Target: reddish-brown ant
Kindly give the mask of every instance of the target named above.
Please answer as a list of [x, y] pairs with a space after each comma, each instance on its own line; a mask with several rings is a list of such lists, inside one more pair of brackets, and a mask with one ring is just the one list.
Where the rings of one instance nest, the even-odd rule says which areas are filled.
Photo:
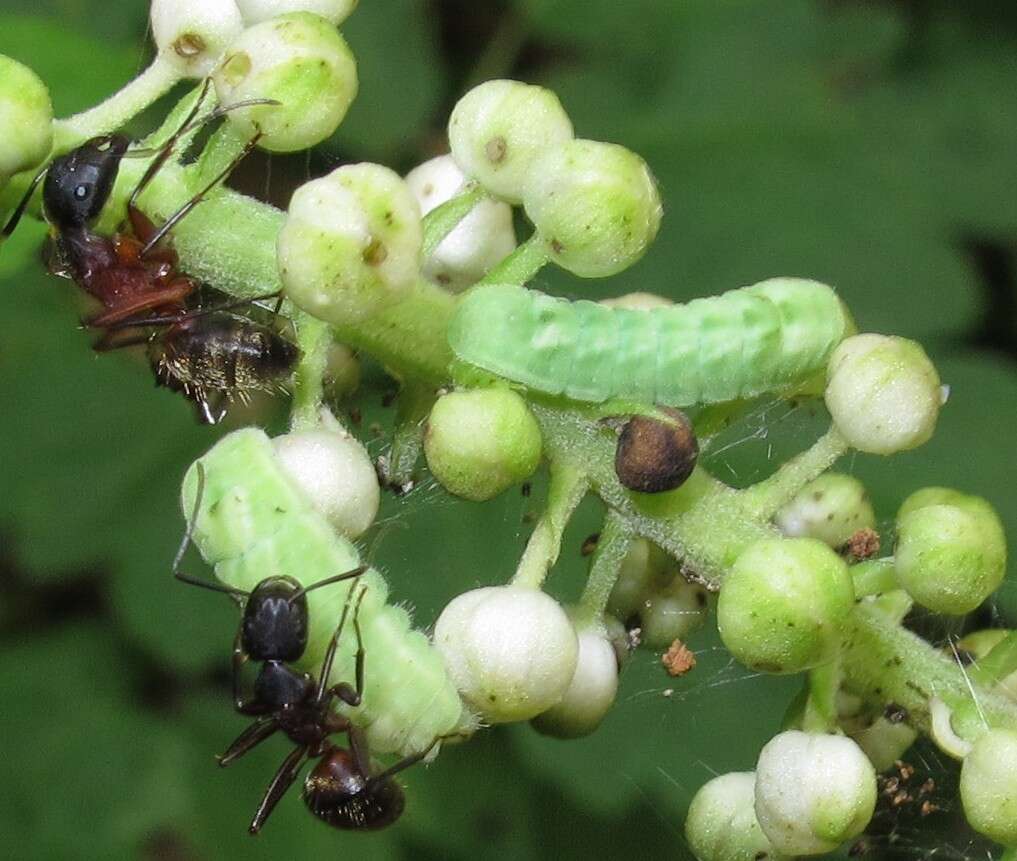
[[[335, 699], [353, 708], [360, 704], [364, 687], [364, 652], [358, 615], [366, 589], [350, 588], [338, 625], [332, 636], [317, 679], [288, 665], [305, 654], [308, 636], [307, 592], [362, 575], [364, 566], [303, 586], [290, 576], [269, 576], [249, 592], [187, 575], [179, 568], [200, 509], [205, 481], [204, 467], [198, 462], [195, 509], [173, 564], [174, 577], [192, 585], [228, 594], [242, 604], [242, 617], [233, 646], [233, 705], [239, 713], [257, 718], [218, 758], [221, 766], [229, 765], [280, 730], [296, 745], [273, 777], [248, 828], [256, 835], [292, 783], [306, 759], [321, 758], [305, 779], [303, 798], [313, 815], [339, 829], [372, 830], [383, 828], [396, 821], [404, 809], [404, 794], [393, 775], [422, 760], [441, 739], [419, 753], [408, 756], [379, 773], [373, 773], [365, 736], [348, 718], [333, 711]], [[342, 682], [329, 686], [329, 680], [343, 630], [351, 610], [356, 639], [355, 686]], [[240, 671], [248, 660], [263, 662], [254, 684], [254, 696], [246, 700], [241, 692]], [[349, 750], [332, 744], [328, 736], [344, 732], [349, 740]]]
[[176, 252], [159, 241], [209, 193], [258, 142], [252, 139], [226, 168], [157, 229], [137, 205], [138, 197], [159, 171], [181, 139], [199, 123], [206, 122], [250, 101], [219, 108], [200, 121], [195, 120], [209, 88], [207, 80], [193, 108], [173, 135], [160, 147], [129, 198], [126, 210], [132, 233], [117, 233], [111, 238], [95, 233], [90, 227], [108, 201], [123, 158], [130, 155], [128, 138], [117, 133], [93, 139], [58, 158], [37, 178], [2, 232], [5, 237], [13, 231], [38, 183], [44, 177], [43, 208], [54, 234], [54, 273], [67, 276], [103, 306], [86, 324], [103, 332], [93, 347], [101, 352], [147, 342], [157, 382], [183, 394], [196, 403], [200, 419], [211, 424], [220, 420], [232, 399], [247, 401], [250, 391], [278, 391], [289, 377], [298, 355], [296, 347], [272, 328], [226, 311], [251, 299], [221, 308], [187, 308], [186, 301], [199, 287], [198, 281], [180, 271]]

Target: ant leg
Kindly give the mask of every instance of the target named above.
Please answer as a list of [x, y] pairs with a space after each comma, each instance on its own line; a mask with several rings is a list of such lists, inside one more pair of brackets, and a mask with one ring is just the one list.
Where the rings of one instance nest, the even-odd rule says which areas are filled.
[[405, 757], [392, 765], [378, 774], [370, 776], [367, 783], [369, 785], [382, 783], [402, 771], [421, 761], [442, 741], [452, 736], [439, 736], [432, 741], [426, 748], [418, 752]]
[[[363, 646], [360, 636], [360, 628], [358, 622], [354, 622], [358, 642], [357, 659], [357, 688], [353, 691], [347, 683], [340, 683], [329, 689], [327, 685], [337, 651], [338, 645], [354, 595], [354, 589], [350, 588], [339, 622], [330, 641], [321, 669], [316, 700], [320, 703], [332, 696], [336, 696], [350, 706], [359, 706], [362, 697], [363, 665]], [[359, 591], [354, 611], [355, 621], [359, 613], [360, 605], [367, 591], [366, 586]]]
[[249, 834], [257, 834], [279, 801], [295, 780], [302, 764], [307, 750], [304, 745], [296, 748], [287, 756], [273, 778], [261, 801], [249, 827]]
[[115, 338], [118, 330], [106, 330], [92, 345], [93, 350], [97, 352], [107, 352], [148, 343], [151, 341], [151, 334], [147, 333], [135, 334], [129, 337]]
[[371, 766], [367, 740], [363, 731], [358, 727], [351, 726], [347, 732], [351, 751], [359, 773], [365, 776], [369, 776]]
[[239, 162], [243, 160], [256, 146], [261, 135], [260, 133], [250, 140], [232, 161], [204, 188], [200, 191], [165, 221], [161, 226], [147, 241], [140, 253], [140, 257], [145, 257], [164, 236], [197, 205], [204, 200], [205, 196], [230, 174]]
[[211, 82], [211, 78], [206, 78], [198, 98], [180, 126], [166, 141], [159, 150], [156, 156], [146, 169], [132, 193], [127, 206], [128, 212], [131, 217], [132, 226], [136, 227], [133, 214], [137, 209], [137, 199], [161, 168], [171, 154], [178, 140], [186, 131], [197, 115], [207, 95]]
[[194, 389], [193, 395], [189, 395], [195, 404], [199, 422], [208, 425], [216, 425], [224, 419], [228, 411], [228, 401], [222, 392], [208, 391], [204, 388]]
[[226, 767], [244, 755], [276, 732], [279, 728], [278, 723], [275, 716], [266, 716], [258, 719], [249, 725], [230, 745], [225, 752], [217, 757], [218, 763], [222, 767]]
[[243, 626], [241, 625], [235, 634], [232, 661], [232, 690], [235, 710], [241, 714], [254, 716], [265, 714], [268, 709], [256, 699], [245, 700], [241, 692], [240, 676], [243, 666], [248, 662], [248, 657], [243, 649], [242, 640]]
[[357, 577], [363, 574], [369, 567], [365, 565], [363, 565], [337, 575], [334, 575], [316, 582], [306, 587], [302, 587], [287, 600], [291, 603], [308, 593], [321, 587]]
[[178, 277], [162, 288], [144, 292], [131, 300], [121, 303], [114, 309], [103, 312], [84, 321], [89, 327], [110, 328], [122, 323], [122, 327], [144, 325], [136, 322], [134, 318], [139, 312], [150, 311], [161, 306], [179, 304], [195, 290], [196, 283], [188, 277]]
[[227, 311], [261, 301], [278, 297], [282, 301], [281, 290], [276, 292], [228, 302], [220, 305], [192, 309], [171, 314], [126, 319], [106, 326], [105, 328], [114, 329], [142, 326], [165, 326], [183, 322], [218, 313]]
[[180, 570], [180, 564], [185, 553], [193, 538], [193, 533], [204, 492], [205, 484], [205, 471], [204, 466], [199, 460], [196, 464], [197, 484], [194, 506], [190, 520], [172, 565], [172, 571], [175, 578], [185, 583], [207, 589], [228, 594], [235, 598], [246, 597], [249, 593], [245, 591], [214, 582], [193, 577]]

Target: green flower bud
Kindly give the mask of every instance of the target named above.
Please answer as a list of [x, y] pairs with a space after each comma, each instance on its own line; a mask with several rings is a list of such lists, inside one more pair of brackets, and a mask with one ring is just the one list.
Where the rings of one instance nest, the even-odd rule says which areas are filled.
[[906, 752], [917, 739], [918, 733], [906, 723], [889, 721], [885, 716], [881, 715], [874, 720], [848, 730], [848, 734], [860, 747], [878, 772], [885, 771], [893, 766], [894, 762], [902, 759]]
[[575, 673], [579, 649], [577, 635], [564, 610], [551, 598], [541, 591], [522, 587], [481, 587], [460, 595], [448, 604], [437, 620], [434, 633], [435, 646], [442, 655], [450, 677], [465, 700], [489, 723], [529, 720], [557, 703], [566, 692]]
[[1006, 566], [1006, 541], [1000, 519], [986, 502], [974, 499], [962, 505], [936, 504], [914, 508], [898, 521], [895, 554], [895, 571], [899, 583], [915, 601], [937, 613], [964, 614], [977, 608], [1003, 582]]
[[589, 735], [598, 727], [614, 702], [617, 692], [619, 667], [614, 646], [600, 630], [588, 629], [578, 632], [578, 654], [575, 672], [561, 700], [531, 721], [533, 727], [543, 734], [560, 738], [575, 738]]
[[246, 25], [256, 24], [284, 14], [296, 12], [306, 12], [313, 13], [325, 19], [334, 25], [340, 25], [356, 8], [359, 0], [235, 0]]
[[419, 208], [402, 179], [395, 172], [379, 165], [364, 163], [341, 167], [326, 176], [303, 184], [294, 194], [276, 244], [281, 278], [290, 299], [311, 315], [334, 324], [356, 322], [399, 301], [411, 289], [417, 278], [422, 237]]
[[918, 490], [907, 497], [898, 510], [896, 520], [898, 524], [909, 514], [919, 509], [933, 505], [949, 505], [964, 509], [977, 516], [981, 516], [986, 512], [995, 518], [994, 509], [985, 499], [950, 488], [934, 486], [930, 486]]
[[150, 17], [153, 37], [161, 55], [170, 61], [185, 77], [199, 78], [207, 76], [230, 45], [243, 31], [244, 24], [235, 0], [151, 0]]
[[789, 502], [777, 512], [774, 521], [783, 534], [789, 537], [807, 537], [816, 538], [834, 548], [842, 547], [858, 530], [874, 527], [876, 522], [874, 511], [861, 482], [851, 476], [833, 473], [826, 473], [807, 485]]
[[610, 307], [634, 310], [650, 310], [656, 308], [670, 306], [674, 304], [673, 300], [652, 293], [639, 291], [601, 300], [600, 304]]
[[937, 371], [919, 344], [905, 339], [872, 334], [864, 334], [845, 339], [834, 352], [829, 363], [825, 401], [837, 428], [851, 446], [861, 451], [876, 454], [890, 454], [919, 447], [932, 436], [944, 397]]
[[977, 739], [962, 764], [960, 782], [960, 793], [965, 815], [973, 829], [995, 841], [1009, 847], [1017, 846], [1017, 732], [1007, 729], [991, 729]]
[[809, 734], [798, 731], [788, 731], [775, 736], [762, 750], [757, 764], [755, 788], [755, 810], [760, 826], [777, 851], [790, 855], [814, 855], [828, 853], [863, 831], [872, 817], [877, 795], [876, 775], [871, 763], [856, 743], [842, 736]]
[[452, 112], [447, 130], [453, 157], [464, 173], [477, 181], [491, 193], [511, 203], [521, 203], [523, 196], [523, 187], [535, 159], [546, 150], [573, 138], [572, 124], [555, 94], [547, 89], [510, 80], [492, 80], [475, 87], [459, 100]]
[[656, 183], [646, 164], [638, 155], [618, 145], [579, 139], [569, 141], [549, 149], [535, 161], [524, 185], [524, 207], [546, 246], [549, 255], [557, 264], [581, 277], [604, 277], [623, 271], [641, 258], [659, 230], [662, 208]]
[[[452, 292], [460, 292], [483, 277], [491, 268], [516, 248], [512, 209], [507, 203], [490, 199], [480, 201], [441, 242], [429, 258], [424, 261], [423, 274], [431, 281]], [[429, 160], [406, 175], [406, 182], [425, 215], [460, 192], [467, 179], [449, 154]]]
[[289, 152], [312, 147], [333, 134], [356, 96], [358, 85], [355, 59], [343, 38], [327, 20], [307, 12], [298, 12], [273, 18], [248, 28], [230, 45], [225, 57], [212, 76], [219, 101], [225, 105], [251, 99], [274, 99], [279, 105], [257, 105], [229, 111], [227, 118], [247, 137], [261, 133], [260, 146], [273, 152]]
[[53, 139], [52, 127], [53, 111], [47, 87], [30, 68], [0, 53], [0, 128], [4, 129], [0, 141], [0, 186], [13, 174], [38, 166], [50, 152]]
[[708, 592], [703, 586], [689, 581], [682, 575], [676, 574], [670, 584], [649, 596], [640, 611], [641, 633], [641, 642], [652, 649], [667, 649], [676, 639], [685, 640], [705, 623], [708, 611]]
[[634, 538], [620, 568], [619, 573], [608, 602], [608, 611], [618, 618], [627, 621], [644, 609], [650, 596], [671, 583], [675, 575], [676, 563], [660, 548], [643, 538]]
[[448, 393], [439, 398], [431, 412], [424, 438], [424, 450], [428, 465], [436, 480], [451, 493], [476, 501], [487, 500], [529, 477], [539, 465], [542, 451], [542, 440], [539, 427], [522, 397], [506, 387]]
[[780, 857], [760, 827], [754, 808], [756, 776], [754, 772], [733, 772], [711, 779], [697, 792], [690, 805], [685, 825], [685, 836], [692, 851], [699, 861], [780, 861]]
[[336, 530], [349, 538], [356, 538], [368, 529], [376, 517], [380, 500], [380, 489], [374, 465], [364, 446], [327, 412], [323, 411], [321, 428], [296, 431], [272, 439], [276, 456], [284, 472], [305, 494], [314, 506]]
[[718, 603], [718, 628], [724, 644], [738, 660], [750, 668], [769, 673], [795, 673], [826, 663], [835, 656], [839, 647], [841, 623], [853, 606], [854, 592], [846, 564], [826, 545], [815, 539], [763, 539], [751, 545], [739, 555], [722, 586]]

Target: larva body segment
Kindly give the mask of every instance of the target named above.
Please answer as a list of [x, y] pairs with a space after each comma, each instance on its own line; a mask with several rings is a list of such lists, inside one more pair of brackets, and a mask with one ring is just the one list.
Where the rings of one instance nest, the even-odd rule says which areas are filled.
[[619, 398], [679, 407], [737, 399], [790, 390], [824, 369], [833, 349], [850, 332], [851, 319], [833, 289], [816, 281], [779, 277], [715, 297], [696, 299], [686, 304], [642, 310], [611, 308], [585, 300], [570, 302], [511, 285], [483, 285], [465, 295], [449, 327], [449, 343], [459, 360], [541, 392], [593, 403]]
[[[222, 583], [248, 591], [269, 575], [289, 575], [305, 586], [360, 565], [360, 558], [352, 543], [335, 533], [278, 467], [270, 439], [260, 429], [250, 428], [229, 434], [200, 459], [205, 471], [205, 487], [193, 531], [193, 541]], [[355, 579], [308, 592], [309, 634], [307, 650], [298, 665], [312, 674], [318, 671], [350, 589], [367, 588], [359, 613], [365, 652], [365, 692], [361, 706], [343, 709], [353, 722], [365, 730], [373, 751], [410, 754], [427, 748], [437, 737], [454, 733], [468, 722], [460, 697], [446, 674], [442, 659], [423, 633], [413, 630], [406, 610], [386, 603], [389, 587], [373, 567]], [[344, 631], [330, 682], [353, 681], [356, 640], [351, 624]], [[183, 482], [182, 505], [187, 518], [193, 514], [197, 481], [196, 467], [192, 465]]]

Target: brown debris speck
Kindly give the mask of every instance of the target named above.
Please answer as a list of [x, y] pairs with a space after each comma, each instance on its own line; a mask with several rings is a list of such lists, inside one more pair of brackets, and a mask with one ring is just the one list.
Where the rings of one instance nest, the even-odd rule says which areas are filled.
[[676, 639], [660, 659], [670, 676], [676, 677], [684, 675], [693, 669], [696, 665], [696, 659], [694, 653], [680, 640]]
[[870, 528], [863, 528], [854, 533], [844, 546], [843, 550], [845, 555], [855, 560], [863, 560], [875, 557], [880, 552], [880, 537], [878, 532]]

